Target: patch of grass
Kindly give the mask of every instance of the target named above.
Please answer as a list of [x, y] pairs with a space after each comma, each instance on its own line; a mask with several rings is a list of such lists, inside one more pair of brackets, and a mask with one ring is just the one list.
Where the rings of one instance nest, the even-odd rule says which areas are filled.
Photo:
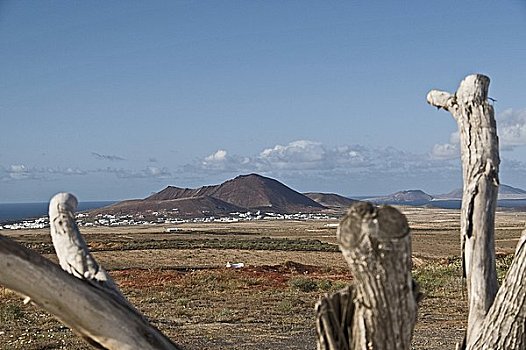
[[433, 263], [422, 266], [413, 271], [413, 278], [416, 280], [425, 296], [432, 297], [444, 297], [457, 295], [461, 293], [463, 288], [462, 281], [462, 273], [460, 265], [460, 259], [454, 258], [456, 259], [449, 259], [445, 264]]
[[12, 322], [16, 322], [24, 317], [24, 313], [22, 308], [20, 305], [12, 303], [7, 303], [5, 304], [0, 304], [0, 324], [4, 324]]
[[[413, 277], [418, 283], [422, 291], [426, 296], [435, 297], [441, 297], [456, 296], [466, 289], [462, 276], [462, 266], [460, 257], [450, 257], [439, 263], [435, 262], [427, 264], [413, 271]], [[503, 281], [510, 266], [514, 258], [513, 254], [503, 256], [499, 256], [496, 260], [497, 276], [499, 284]]]
[[322, 292], [334, 292], [341, 289], [345, 287], [348, 283], [339, 280], [323, 279], [315, 279], [304, 277], [294, 277], [288, 281], [288, 285], [293, 289], [301, 292], [308, 293], [317, 291]]
[[286, 299], [279, 301], [276, 305], [276, 310], [281, 313], [290, 313], [293, 311], [294, 307], [294, 306], [291, 300], [287, 299]]
[[139, 240], [104, 242], [95, 242], [94, 247], [91, 251], [134, 250], [176, 249], [230, 249], [253, 250], [309, 251], [314, 251], [335, 252], [339, 251], [337, 245], [328, 243], [313, 239], [296, 239], [280, 238], [260, 237], [247, 239], [230, 237], [225, 239], [215, 238], [205, 238], [191, 239], [179, 238], [156, 240]]
[[294, 289], [298, 290], [302, 292], [312, 292], [318, 290], [318, 286], [317, 282], [309, 278], [301, 277], [297, 277], [290, 280], [289, 281], [289, 285]]
[[205, 290], [208, 292], [230, 292], [241, 288], [245, 285], [245, 281], [240, 278], [235, 270], [230, 270], [226, 271], [219, 272], [215, 271], [196, 271], [189, 274], [189, 276], [182, 281], [185, 287], [191, 287], [196, 289], [194, 290]]
[[218, 322], [227, 322], [231, 321], [234, 317], [235, 315], [235, 311], [231, 309], [227, 308], [221, 308], [214, 319]]
[[512, 263], [514, 258], [514, 254], [509, 254], [507, 255], [498, 257], [496, 260], [497, 276], [497, 278], [500, 285], [503, 281]]

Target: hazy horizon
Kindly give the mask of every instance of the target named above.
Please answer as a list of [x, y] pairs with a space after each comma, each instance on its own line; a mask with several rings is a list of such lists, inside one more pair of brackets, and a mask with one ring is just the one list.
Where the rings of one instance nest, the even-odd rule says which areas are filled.
[[55, 192], [73, 192], [82, 202], [142, 198], [169, 185], [188, 188], [220, 183], [239, 174], [256, 173], [277, 179], [299, 192], [330, 192], [348, 196], [386, 195], [404, 189], [419, 189], [431, 194], [445, 193], [462, 186], [457, 127], [449, 113], [428, 106], [425, 98], [428, 91], [435, 88], [454, 92], [467, 74], [482, 73], [491, 77], [490, 94], [494, 102], [501, 148], [501, 183], [526, 189], [526, 94], [526, 3], [520, 1], [496, 2], [375, 2], [319, 1], [215, 2], [138, 1], [101, 3], [87, 2], [29, 2], [0, 1], [0, 95], [0, 113], [3, 133], [0, 142], [0, 203], [46, 202]]
[[[357, 199], [361, 199], [385, 196], [404, 191], [416, 191], [420, 190], [432, 196], [437, 196], [444, 195], [457, 190], [462, 189], [461, 185], [444, 192], [436, 193], [429, 192], [421, 188], [401, 188], [388, 193], [372, 193], [361, 195], [348, 194], [344, 193], [339, 193], [331, 191], [319, 191], [315, 190], [307, 191], [300, 191], [291, 187], [292, 189], [302, 193], [307, 193], [311, 192], [316, 193], [334, 193], [348, 198]], [[141, 197], [133, 197], [107, 199], [93, 200], [84, 200], [78, 202], [80, 203], [111, 202], [115, 202], [133, 199], [142, 199], [150, 195], [162, 191], [166, 186], [155, 191], [150, 192]], [[44, 200], [21, 202], [0, 202], [0, 204], [35, 204], [48, 203], [49, 199]], [[197, 188], [207, 186], [219, 185], [221, 183], [208, 183], [191, 188]], [[509, 186], [521, 190], [526, 190], [509, 184], [502, 184], [500, 185]], [[275, 178], [274, 179], [289, 187], [287, 183], [285, 183], [279, 179]], [[176, 185], [166, 185], [171, 186], [180, 187]], [[222, 182], [232, 179], [226, 179]], [[238, 174], [241, 175], [249, 175], [247, 174]]]

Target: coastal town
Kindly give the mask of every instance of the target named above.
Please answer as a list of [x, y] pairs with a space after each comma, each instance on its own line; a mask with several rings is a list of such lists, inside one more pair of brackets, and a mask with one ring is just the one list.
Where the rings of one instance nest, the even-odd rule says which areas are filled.
[[[162, 225], [174, 225], [186, 223], [229, 223], [246, 221], [265, 220], [295, 220], [299, 221], [320, 220], [337, 220], [336, 216], [329, 215], [325, 213], [305, 213], [283, 214], [257, 211], [253, 212], [233, 212], [226, 216], [208, 216], [192, 218], [179, 218], [166, 212], [153, 211], [145, 214], [127, 215], [97, 214], [94, 217], [87, 213], [78, 213], [76, 216], [77, 226], [82, 227], [109, 226]], [[33, 219], [29, 219], [11, 223], [0, 225], [0, 230], [42, 229], [49, 227], [49, 218], [46, 216]], [[168, 232], [176, 231], [176, 229], [167, 228]]]

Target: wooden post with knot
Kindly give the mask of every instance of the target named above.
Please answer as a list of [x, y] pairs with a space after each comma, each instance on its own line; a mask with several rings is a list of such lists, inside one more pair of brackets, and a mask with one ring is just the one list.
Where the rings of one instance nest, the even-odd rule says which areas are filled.
[[412, 332], [416, 322], [419, 293], [411, 276], [411, 236], [406, 218], [397, 209], [388, 206], [376, 207], [369, 203], [359, 202], [351, 207], [339, 225], [337, 236], [340, 248], [353, 274], [353, 283], [347, 288], [330, 296], [322, 297], [316, 306], [318, 339], [318, 350], [367, 349], [387, 350], [392, 349], [411, 349]]

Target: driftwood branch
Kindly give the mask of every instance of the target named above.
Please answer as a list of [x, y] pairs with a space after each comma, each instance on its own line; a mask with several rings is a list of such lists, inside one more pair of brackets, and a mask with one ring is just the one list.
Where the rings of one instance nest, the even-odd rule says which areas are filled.
[[104, 349], [178, 349], [178, 347], [153, 326], [149, 325], [142, 315], [121, 302], [112, 295], [107, 293], [107, 289], [95, 283], [77, 278], [64, 271], [57, 265], [38, 254], [5, 237], [0, 236], [0, 284], [14, 291], [27, 296], [36, 304], [55, 316], [91, 344]]
[[411, 239], [406, 218], [397, 210], [391, 207], [375, 207], [368, 203], [361, 202], [352, 206], [339, 225], [337, 236], [341, 250], [351, 269], [354, 279], [351, 289], [322, 299], [317, 306], [318, 317], [319, 349], [410, 349], [413, 329], [416, 322], [418, 294], [411, 276]]
[[470, 75], [463, 80], [455, 95], [434, 90], [428, 93], [427, 101], [437, 107], [441, 107], [451, 112], [459, 127], [464, 186], [461, 214], [461, 249], [464, 273], [467, 280], [469, 307], [468, 324], [466, 338], [467, 344], [472, 343], [472, 337], [480, 331], [485, 317], [494, 300], [498, 288], [495, 259], [494, 232], [495, 214], [499, 182], [498, 177], [499, 157], [497, 131], [493, 108], [487, 99], [488, 95], [489, 78], [483, 75]]
[[125, 298], [105, 270], [100, 267], [90, 253], [84, 240], [79, 231], [74, 219], [74, 211], [77, 205], [76, 197], [63, 193], [54, 197], [50, 204], [50, 222], [52, 238], [62, 269], [55, 264], [36, 253], [7, 238], [0, 236], [0, 284], [30, 298], [35, 303], [52, 314], [94, 346], [105, 349], [178, 349], [180, 348], [148, 322]]
[[97, 281], [102, 285], [110, 289], [117, 289], [116, 285], [107, 273], [96, 261], [91, 254], [82, 235], [81, 235], [75, 220], [74, 213], [77, 207], [77, 199], [72, 194], [66, 193], [59, 193], [50, 200], [49, 210], [50, 231], [53, 244], [62, 269], [71, 274], [79, 278]]
[[50, 200], [49, 210], [50, 232], [53, 244], [61, 267], [65, 271], [78, 278], [88, 280], [94, 282], [107, 289], [107, 292], [111, 294], [123, 303], [127, 304], [130, 308], [134, 309], [133, 305], [125, 298], [109, 274], [97, 262], [90, 252], [86, 243], [77, 226], [74, 214], [78, 204], [76, 197], [69, 193], [59, 193]]

